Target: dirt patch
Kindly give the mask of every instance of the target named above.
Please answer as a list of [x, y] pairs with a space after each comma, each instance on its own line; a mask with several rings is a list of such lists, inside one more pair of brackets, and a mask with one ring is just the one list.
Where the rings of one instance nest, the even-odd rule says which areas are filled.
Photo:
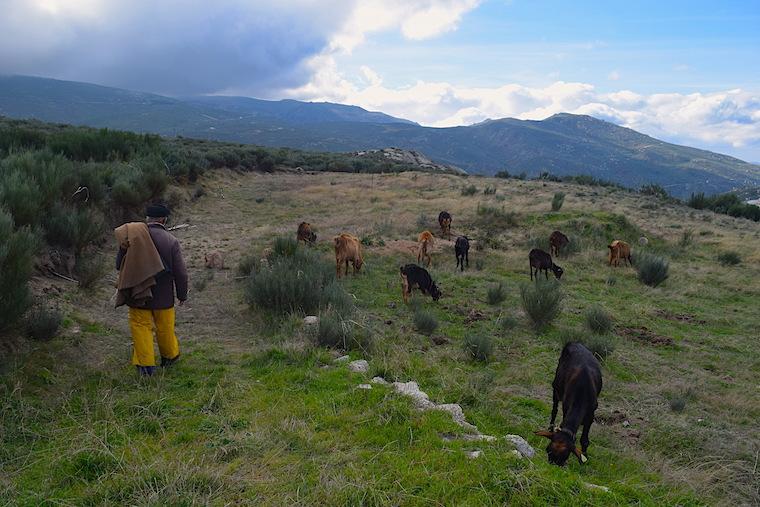
[[620, 424], [627, 420], [626, 414], [618, 410], [614, 410], [613, 412], [609, 413], [601, 413], [595, 414], [594, 421], [600, 424], [607, 425], [611, 425]]
[[449, 341], [446, 337], [442, 336], [433, 336], [431, 339], [434, 344], [437, 345], [444, 345], [449, 343]]
[[469, 324], [473, 322], [488, 319], [484, 312], [475, 309], [471, 309], [468, 313], [465, 320], [465, 324]]
[[658, 316], [672, 321], [691, 323], [698, 324], [705, 324], [708, 323], [704, 320], [696, 318], [696, 316], [688, 314], [683, 314], [673, 313], [666, 310], [658, 310], [654, 313]]
[[619, 335], [627, 338], [657, 346], [669, 346], [675, 344], [672, 338], [656, 334], [644, 326], [639, 327], [619, 327], [617, 330]]

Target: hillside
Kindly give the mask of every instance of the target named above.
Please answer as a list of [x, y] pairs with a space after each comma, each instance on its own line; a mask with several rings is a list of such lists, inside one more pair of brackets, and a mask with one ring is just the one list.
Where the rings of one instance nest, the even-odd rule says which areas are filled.
[[523, 121], [509, 118], [485, 122], [467, 127], [431, 128], [352, 106], [284, 101], [266, 101], [237, 97], [201, 97], [177, 99], [80, 83], [17, 76], [0, 78], [0, 114], [18, 118], [28, 118], [157, 133], [170, 136], [179, 135], [269, 146], [284, 146], [306, 150], [351, 152], [394, 147], [421, 152], [434, 161], [459, 167], [471, 173], [494, 174], [501, 170], [532, 175], [547, 171], [560, 175], [587, 174], [634, 188], [656, 182], [677, 197], [688, 197], [692, 192], [719, 193], [743, 187], [760, 185], [759, 167], [725, 155], [664, 142], [625, 128], [586, 116], [559, 114], [541, 121]]
[[[760, 372], [756, 349], [760, 235], [758, 223], [694, 210], [612, 188], [593, 188], [550, 182], [491, 179], [414, 173], [380, 175], [234, 172], [224, 169], [207, 173], [196, 182], [204, 191], [174, 187], [183, 199], [172, 221], [193, 226], [177, 231], [193, 280], [190, 300], [177, 314], [183, 356], [176, 367], [142, 381], [129, 365], [130, 341], [125, 309], [112, 309], [113, 274], [110, 270], [89, 290], [57, 278], [38, 277], [33, 284], [39, 297], [50, 295], [65, 315], [64, 330], [49, 342], [33, 342], [5, 360], [0, 378], [0, 503], [32, 505], [47, 501], [65, 504], [459, 505], [754, 505], [760, 501], [757, 376]], [[300, 314], [283, 317], [245, 303], [247, 288], [262, 270], [243, 280], [233, 268], [246, 257], [258, 259], [279, 235], [292, 236], [299, 221], [311, 221], [319, 237], [312, 253], [332, 271], [332, 236], [346, 230], [364, 239], [366, 263], [362, 273], [339, 281], [357, 308], [351, 319], [351, 360], [367, 359], [368, 373], [352, 373], [336, 358], [345, 352], [316, 345]], [[532, 434], [548, 424], [551, 401], [550, 385], [564, 335], [591, 337], [584, 327], [585, 313], [598, 304], [614, 318], [608, 353], [602, 361], [604, 385], [591, 438], [588, 463], [556, 467], [546, 461], [545, 440]], [[576, 246], [558, 260], [566, 272], [560, 283], [565, 296], [558, 320], [541, 332], [534, 331], [521, 307], [520, 286], [528, 283], [527, 250], [544, 242], [555, 227], [567, 232]], [[410, 247], [421, 229], [437, 231], [436, 214], [444, 208], [453, 214], [453, 231], [475, 239], [467, 271], [455, 271], [452, 242], [436, 239], [431, 272], [445, 295], [437, 302], [416, 292], [409, 307], [401, 302], [398, 266], [414, 260]], [[670, 258], [670, 278], [656, 289], [641, 284], [632, 268], [607, 267], [605, 242], [622, 237], [635, 245], [643, 233], [650, 239], [649, 251]], [[475, 441], [443, 411], [417, 411], [412, 402], [385, 385], [369, 384], [374, 375], [390, 381], [416, 381], [435, 403], [459, 403], [468, 421], [496, 441]], [[466, 338], [488, 335], [494, 346], [488, 362], [475, 361], [462, 349]], [[517, 458], [505, 434], [522, 435], [536, 450], [535, 458]], [[204, 253], [220, 249], [232, 270], [212, 271], [204, 268]], [[415, 310], [431, 314], [439, 327], [429, 335], [416, 331]], [[715, 256], [734, 250], [742, 253], [740, 266], [720, 265]], [[489, 304], [487, 292], [498, 281], [504, 285], [505, 300]], [[549, 212], [553, 193], [567, 193], [561, 211]], [[108, 242], [100, 252], [109, 267], [113, 252]], [[462, 195], [464, 183], [477, 185], [474, 196]]]

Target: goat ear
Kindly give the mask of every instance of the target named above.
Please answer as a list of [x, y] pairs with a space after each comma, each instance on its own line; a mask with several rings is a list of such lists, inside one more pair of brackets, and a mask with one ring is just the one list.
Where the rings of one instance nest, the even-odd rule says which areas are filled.
[[583, 464], [587, 462], [588, 460], [584, 454], [576, 447], [573, 451], [574, 453], [577, 457], [580, 463]]
[[538, 436], [542, 436], [548, 438], [548, 439], [552, 439], [553, 437], [553, 432], [544, 430], [540, 430], [542, 431], [535, 431], [534, 434]]

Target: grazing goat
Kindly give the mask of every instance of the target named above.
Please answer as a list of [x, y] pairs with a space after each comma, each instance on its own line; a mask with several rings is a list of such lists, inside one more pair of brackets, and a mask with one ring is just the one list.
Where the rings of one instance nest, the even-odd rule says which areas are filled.
[[631, 252], [630, 245], [624, 241], [619, 240], [615, 240], [608, 246], [609, 252], [609, 257], [608, 264], [610, 265], [619, 266], [620, 260], [624, 258], [628, 265], [632, 265], [631, 258]]
[[450, 229], [452, 218], [450, 214], [446, 211], [442, 211], [439, 213], [438, 220], [442, 233], [442, 237], [445, 237], [446, 239], [450, 239], [451, 235]]
[[216, 250], [209, 253], [205, 254], [204, 258], [205, 260], [205, 267], [213, 269], [224, 269], [224, 261], [221, 251]]
[[349, 262], [352, 262], [354, 274], [359, 272], [363, 263], [363, 259], [362, 255], [360, 242], [358, 238], [350, 234], [342, 233], [334, 238], [336, 262], [336, 274], [339, 279], [341, 276], [341, 267], [345, 262], [345, 274], [348, 275], [348, 268]]
[[560, 279], [563, 273], [563, 269], [559, 266], [553, 263], [551, 255], [539, 249], [532, 249], [529, 254], [531, 280], [533, 280], [534, 270], [535, 269], [536, 280], [538, 280], [539, 271], [544, 271], [547, 280], [548, 278], [548, 270], [551, 269], [557, 279]]
[[568, 237], [559, 231], [555, 230], [550, 236], [549, 240], [550, 246], [550, 254], [558, 257], [561, 249], [565, 247], [569, 242]]
[[427, 259], [426, 266], [429, 267], [431, 263], [432, 259], [430, 254], [430, 250], [432, 250], [433, 242], [433, 236], [431, 232], [427, 231], [424, 231], [418, 235], [418, 252], [417, 259], [418, 263], [422, 263], [423, 259]]
[[429, 294], [435, 302], [440, 298], [442, 294], [432, 279], [427, 270], [415, 264], [408, 264], [400, 268], [400, 274], [402, 281], [402, 295], [404, 303], [408, 303], [408, 297], [415, 286], [418, 287], [423, 294]]
[[469, 239], [465, 236], [461, 236], [456, 239], [455, 245], [455, 254], [457, 262], [457, 267], [460, 267], [460, 271], [464, 271], [465, 260], [469, 268], [469, 258], [468, 254], [470, 246]]
[[303, 242], [307, 244], [312, 244], [316, 241], [317, 237], [315, 233], [311, 229], [311, 223], [303, 222], [298, 226], [297, 236], [297, 240]]
[[[565, 464], [570, 454], [575, 454], [580, 463], [585, 463], [589, 440], [589, 431], [594, 419], [594, 413], [598, 405], [598, 397], [602, 389], [602, 377], [599, 363], [592, 353], [582, 344], [575, 342], [570, 342], [563, 348], [552, 385], [553, 389], [553, 405], [549, 427], [549, 431], [536, 431], [536, 435], [545, 437], [551, 440], [547, 448], [549, 462], [561, 466]], [[559, 401], [562, 401], [563, 418], [559, 427], [554, 427]], [[576, 433], [582, 424], [583, 430], [580, 440], [581, 451], [575, 445]]]

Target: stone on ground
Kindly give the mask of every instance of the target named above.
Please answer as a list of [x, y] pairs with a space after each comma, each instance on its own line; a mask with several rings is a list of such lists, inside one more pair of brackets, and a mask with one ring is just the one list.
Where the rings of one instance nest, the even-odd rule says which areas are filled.
[[317, 316], [305, 316], [303, 320], [304, 325], [309, 326], [315, 325], [318, 324], [319, 320]]
[[334, 359], [335, 364], [336, 363], [345, 362], [349, 360], [350, 358], [350, 356], [346, 355], [344, 355]]
[[349, 363], [348, 367], [350, 371], [358, 373], [366, 373], [369, 369], [369, 363], [365, 360], [356, 360]]
[[528, 458], [532, 458], [535, 454], [535, 451], [525, 439], [518, 435], [509, 434], [505, 436], [505, 439], [511, 442], [515, 446], [517, 451], [522, 455]]
[[372, 386], [369, 384], [360, 384], [356, 387], [359, 389], [370, 390], [372, 389]]

